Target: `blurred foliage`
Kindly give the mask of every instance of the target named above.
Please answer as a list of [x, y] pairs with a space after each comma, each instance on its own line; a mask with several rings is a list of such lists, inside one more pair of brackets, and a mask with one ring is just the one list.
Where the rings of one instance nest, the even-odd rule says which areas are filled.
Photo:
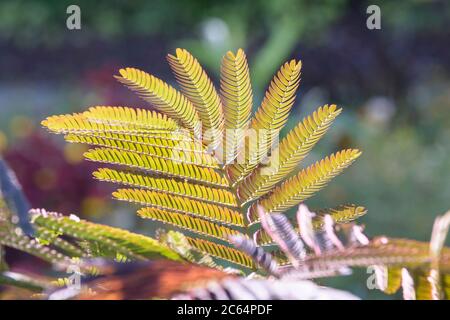
[[[367, 206], [369, 213], [362, 220], [367, 222], [367, 229], [369, 234], [383, 233], [398, 237], [413, 237], [427, 241], [434, 217], [448, 209], [448, 196], [450, 192], [450, 124], [450, 83], [442, 84], [447, 89], [436, 92], [427, 99], [423, 97], [414, 101], [398, 101], [398, 103], [407, 103], [411, 111], [417, 112], [417, 119], [414, 123], [408, 122], [409, 113], [400, 114], [395, 118], [389, 117], [379, 120], [384, 108], [374, 104], [363, 106], [359, 114], [342, 115], [337, 127], [330, 134], [342, 146], [352, 145], [363, 146], [365, 151], [360, 160], [350, 171], [348, 175], [337, 178], [336, 184], [330, 185], [330, 197], [315, 200], [321, 202], [335, 202], [344, 199], [351, 201], [363, 200], [362, 204]], [[374, 118], [370, 108], [376, 109], [378, 118]], [[434, 87], [429, 84], [426, 91], [433, 91]], [[329, 149], [331, 144], [322, 146]]]
[[45, 207], [67, 213], [79, 212], [85, 216], [90, 215], [98, 216], [108, 211], [107, 196], [104, 189], [92, 182], [91, 173], [93, 166], [83, 160], [82, 153], [87, 150], [80, 145], [70, 144], [61, 149], [51, 141], [41, 132], [34, 132], [27, 136], [15, 141], [14, 145], [5, 152], [4, 156], [14, 169], [22, 183], [25, 193], [34, 207]]
[[[5, 0], [0, 3], [0, 39], [16, 46], [28, 48], [39, 46], [55, 48], [69, 44], [79, 47], [98, 41], [112, 41], [117, 42], [136, 37], [155, 37], [159, 39], [169, 39], [169, 48], [176, 44], [187, 47], [207, 66], [218, 72], [217, 63], [225, 50], [242, 47], [255, 56], [251, 68], [256, 75], [254, 82], [256, 87], [264, 86], [279, 63], [288, 56], [299, 42], [313, 44], [322, 42], [326, 39], [323, 31], [334, 25], [339, 18], [347, 15], [355, 9], [363, 13], [371, 1], [330, 0], [324, 1], [292, 0], [266, 1], [262, 0], [250, 1], [213, 1], [201, 0], [179, 1], [154, 0], [116, 1], [77, 1], [82, 13], [82, 31], [70, 32], [65, 28], [66, 8], [75, 2], [67, 0], [56, 1], [46, 0], [23, 1]], [[383, 23], [401, 33], [421, 31], [435, 31], [445, 27], [450, 15], [450, 5], [445, 1], [436, 0], [390, 1], [377, 1], [382, 10]], [[355, 17], [365, 26], [365, 18]]]
[[[155, 0], [151, 1], [76, 1], [81, 8], [82, 20], [82, 30], [75, 32], [68, 31], [65, 27], [66, 9], [73, 1], [59, 1], [39, 0], [31, 2], [6, 0], [0, 4], [0, 39], [19, 47], [28, 48], [38, 47], [55, 48], [69, 44], [76, 47], [85, 46], [94, 41], [112, 41], [116, 42], [135, 37], [152, 37], [172, 39], [177, 45], [189, 47], [194, 55], [198, 56], [206, 66], [217, 72], [220, 58], [226, 50], [242, 48], [257, 48], [253, 69], [259, 76], [254, 78], [254, 85], [259, 89], [269, 79], [279, 63], [291, 53], [298, 40], [317, 41], [316, 35], [342, 13], [348, 0], [328, 1], [324, 3], [292, 0], [270, 1], [208, 1], [204, 0], [178, 1]], [[263, 48], [258, 44], [262, 42]]]

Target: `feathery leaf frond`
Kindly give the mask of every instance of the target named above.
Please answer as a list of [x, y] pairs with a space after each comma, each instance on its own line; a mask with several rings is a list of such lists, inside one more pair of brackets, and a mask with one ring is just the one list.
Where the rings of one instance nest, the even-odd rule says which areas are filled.
[[350, 247], [341, 252], [330, 252], [317, 256], [311, 257], [305, 260], [305, 264], [314, 268], [333, 268], [344, 266], [374, 267], [378, 288], [389, 294], [393, 294], [402, 286], [404, 299], [450, 299], [449, 276], [450, 270], [450, 248], [444, 248], [439, 258], [439, 273], [432, 268], [431, 257], [429, 250], [429, 243], [403, 239], [389, 239], [385, 237], [374, 238], [367, 246]]
[[279, 132], [286, 123], [289, 113], [294, 103], [296, 90], [299, 87], [301, 63], [291, 59], [290, 63], [285, 63], [274, 77], [268, 89], [260, 107], [251, 121], [250, 128], [256, 131], [258, 137], [258, 141], [256, 150], [249, 150], [249, 155], [245, 157], [245, 162], [234, 164], [229, 167], [229, 174], [235, 185], [248, 175], [261, 161], [266, 156]]
[[76, 220], [53, 213], [49, 213], [43, 210], [37, 210], [33, 209], [31, 212], [33, 216], [33, 223], [46, 229], [62, 233], [63, 234], [78, 239], [96, 242], [130, 258], [140, 260], [148, 258], [163, 257], [175, 260], [180, 260], [180, 257], [173, 251], [156, 240], [145, 236], [109, 226], [96, 224], [82, 220]]
[[242, 182], [239, 186], [239, 194], [244, 203], [251, 201], [268, 192], [275, 185], [282, 180], [297, 167], [297, 166], [307, 155], [318, 141], [326, 132], [335, 118], [339, 115], [342, 109], [336, 109], [335, 105], [326, 105], [317, 110], [310, 116], [304, 119], [280, 142], [278, 150], [273, 153], [277, 156], [276, 163], [271, 164], [272, 168], [261, 167], [257, 169]]
[[65, 255], [47, 246], [40, 244], [37, 240], [29, 238], [28, 236], [11, 233], [7, 234], [1, 234], [0, 240], [0, 244], [12, 248], [25, 252], [57, 266], [62, 266], [60, 265], [68, 266], [71, 262], [71, 257]]
[[224, 109], [225, 123], [225, 132], [224, 147], [226, 158], [224, 163], [229, 163], [237, 157], [243, 146], [244, 138], [244, 130], [248, 129], [253, 103], [253, 97], [250, 79], [250, 75], [246, 57], [244, 50], [240, 49], [235, 54], [229, 50], [223, 58], [221, 68], [220, 90]]
[[[151, 145], [139, 142], [131, 142], [123, 140], [111, 139], [85, 135], [78, 135], [70, 134], [65, 136], [66, 141], [74, 143], [78, 143], [110, 148], [118, 150], [131, 152], [150, 157], [155, 157], [176, 162], [180, 162], [197, 165], [202, 167], [219, 168], [217, 160], [209, 154], [199, 151], [203, 149], [197, 149], [197, 152], [191, 151], [197, 146], [193, 143], [190, 143], [183, 141], [177, 143], [172, 140], [160, 140], [160, 145]], [[178, 143], [181, 146], [188, 145], [188, 148], [176, 147], [172, 148], [172, 146], [177, 146]]]
[[85, 157], [90, 160], [96, 162], [122, 165], [152, 172], [156, 174], [163, 174], [173, 177], [177, 177], [211, 185], [220, 186], [228, 186], [228, 181], [224, 176], [210, 168], [197, 166], [192, 164], [163, 159], [121, 150], [104, 148], [95, 148], [97, 149], [92, 149], [85, 153]]
[[113, 193], [113, 195], [116, 199], [125, 201], [136, 202], [148, 206], [152, 206], [159, 209], [172, 211], [191, 215], [204, 218], [216, 222], [221, 222], [230, 225], [243, 226], [243, 217], [241, 213], [230, 208], [207, 203], [179, 196], [171, 196], [166, 193], [140, 189], [120, 189]]
[[[281, 212], [305, 200], [324, 187], [332, 179], [353, 163], [354, 160], [360, 156], [361, 152], [355, 149], [347, 149], [331, 155], [320, 161], [301, 171], [295, 176], [285, 181], [265, 198], [258, 202], [270, 213]], [[251, 217], [256, 218], [254, 206]]]
[[229, 242], [229, 236], [239, 234], [239, 232], [230, 228], [196, 217], [175, 212], [171, 212], [151, 207], [146, 207], [138, 210], [138, 215], [143, 218], [149, 219], [160, 222], [169, 224], [176, 227], [204, 236], [210, 237], [221, 240], [225, 242]]
[[[397, 239], [389, 239], [385, 237], [374, 238], [369, 245], [350, 248], [343, 252], [332, 252], [326, 253], [318, 257], [312, 257], [306, 262], [312, 265], [316, 264], [322, 266], [339, 266], [343, 265], [350, 266], [366, 266], [377, 265], [413, 267], [412, 268], [423, 266], [430, 261], [429, 257], [428, 244], [413, 240]], [[445, 256], [444, 260], [450, 258]]]
[[195, 137], [200, 137], [201, 123], [198, 114], [191, 102], [184, 96], [171, 86], [159, 79], [143, 71], [133, 68], [119, 69], [120, 76], [115, 76], [118, 80], [127, 86], [132, 90], [138, 93], [140, 97], [149, 102], [160, 111], [165, 113], [170, 117], [179, 121], [184, 126], [192, 131]]
[[137, 108], [110, 106], [94, 106], [96, 107], [91, 107], [86, 111], [81, 114], [92, 122], [102, 123], [112, 125], [134, 126], [137, 128], [142, 128], [150, 130], [158, 129], [175, 130], [179, 128], [176, 122], [165, 115], [157, 112], [144, 109]]
[[203, 136], [209, 131], [212, 137], [208, 137], [211, 141], [211, 147], [214, 149], [221, 141], [223, 130], [223, 123], [224, 121], [222, 104], [219, 96], [216, 91], [213, 84], [197, 60], [186, 49], [176, 49], [176, 54], [167, 56], [168, 61], [175, 75], [177, 81], [180, 86], [183, 93], [192, 103], [197, 111], [203, 126]]
[[214, 243], [209, 241], [197, 238], [193, 238], [187, 237], [189, 243], [194, 249], [199, 251], [205, 254], [208, 254], [215, 258], [217, 258], [236, 265], [251, 269], [255, 267], [254, 263], [251, 258], [247, 255], [238, 250], [219, 244]]
[[61, 252], [72, 257], [87, 257], [87, 254], [82, 249], [68, 241], [62, 238], [60, 233], [49, 230], [42, 227], [36, 227], [36, 234], [38, 242], [42, 244], [49, 245], [56, 248]]
[[[367, 211], [364, 207], [360, 206], [350, 205], [343, 205], [335, 208], [323, 209], [316, 211], [316, 215], [312, 219], [312, 227], [314, 232], [323, 231], [324, 221], [324, 217], [329, 214], [333, 219], [336, 224], [342, 224], [349, 223], [364, 215]], [[260, 229], [256, 234], [256, 243], [263, 246], [269, 246], [273, 245], [273, 240], [267, 233], [264, 229]], [[295, 228], [298, 233], [300, 233], [299, 226]]]
[[[311, 197], [360, 155], [358, 150], [344, 150], [309, 167], [286, 181], [317, 142], [326, 132], [341, 111], [334, 105], [325, 105], [303, 120], [278, 144], [278, 135], [286, 123], [300, 82], [301, 61], [292, 60], [282, 65], [271, 81], [259, 108], [251, 119], [253, 99], [249, 69], [245, 53], [240, 49], [235, 53], [228, 51], [221, 61], [220, 95], [198, 61], [185, 49], [177, 49], [174, 55], [168, 55], [168, 61], [181, 88], [180, 92], [152, 75], [134, 68], [120, 69], [116, 78], [156, 108], [158, 112], [126, 107], [95, 106], [81, 113], [49, 117], [41, 123], [53, 132], [64, 135], [65, 141], [93, 146], [84, 155], [87, 160], [110, 165], [111, 168], [99, 168], [92, 174], [96, 179], [122, 185], [113, 195], [116, 199], [140, 204], [139, 216], [160, 222], [190, 235], [196, 235], [200, 238], [190, 240], [201, 254], [210, 254], [219, 260], [215, 267], [222, 267], [229, 262], [252, 269], [254, 265], [250, 257], [233, 248], [228, 236], [256, 240], [255, 245], [263, 245], [262, 250], [269, 249], [273, 243], [262, 227], [255, 212], [256, 205], [262, 205], [268, 213], [278, 213]], [[126, 259], [139, 259], [144, 257], [121, 246], [103, 233], [98, 234], [86, 225], [89, 232], [73, 247], [53, 229], [39, 226], [40, 240], [64, 252], [73, 251], [80, 257], [83, 253], [91, 256], [100, 255], [104, 252], [111, 256], [117, 254]], [[324, 228], [330, 231], [330, 224], [350, 221], [366, 212], [363, 207], [349, 206], [326, 212], [318, 212], [310, 222], [310, 232]], [[70, 232], [79, 232], [86, 226], [69, 226]], [[324, 245], [318, 235], [314, 240], [317, 245]], [[291, 235], [297, 239], [298, 229], [292, 229]], [[250, 251], [249, 242], [241, 244]], [[274, 167], [265, 165], [268, 159]], [[92, 241], [97, 236], [103, 241]], [[277, 154], [279, 162], [274, 164]]]
[[300, 239], [299, 235], [290, 223], [287, 217], [281, 214], [274, 214], [270, 215], [265, 212], [263, 208], [259, 205], [258, 210], [259, 216], [264, 229], [279, 246], [280, 248], [296, 268], [300, 265], [300, 261], [305, 259], [306, 251], [303, 243]]
[[[51, 131], [57, 133], [87, 133], [104, 132], [127, 133], [147, 134], [158, 133], [168, 133], [178, 129], [177, 124], [165, 115], [152, 111], [140, 109], [136, 109], [125, 107], [113, 107], [100, 106], [94, 107], [83, 113], [78, 113], [63, 115], [51, 116], [42, 121], [42, 125], [46, 127]], [[112, 118], [107, 118], [108, 114]], [[123, 118], [119, 118], [122, 114]]]
[[271, 275], [278, 275], [278, 265], [271, 255], [262, 248], [256, 245], [253, 240], [241, 235], [235, 235], [230, 237], [230, 240], [237, 249], [240, 250], [251, 257], [254, 261]]
[[173, 195], [182, 196], [196, 200], [213, 203], [213, 204], [236, 207], [237, 205], [237, 201], [235, 195], [226, 189], [210, 187], [208, 186], [170, 179], [149, 176], [149, 175], [128, 171], [120, 171], [108, 168], [101, 168], [96, 171], [93, 174], [96, 179], [125, 185], [135, 187], [145, 188], [150, 190], [164, 192]]
[[333, 218], [333, 221], [337, 224], [349, 223], [366, 214], [367, 210], [364, 206], [348, 205], [341, 205], [335, 208], [322, 209], [315, 212], [317, 216], [313, 220], [313, 227], [317, 230], [321, 229], [324, 224], [324, 216], [329, 215]]

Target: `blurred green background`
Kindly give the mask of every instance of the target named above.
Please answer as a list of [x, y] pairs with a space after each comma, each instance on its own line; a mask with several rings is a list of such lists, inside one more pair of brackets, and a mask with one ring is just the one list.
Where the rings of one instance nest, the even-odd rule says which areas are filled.
[[[313, 207], [333, 206], [342, 203], [356, 203], [368, 207], [368, 214], [361, 219], [369, 235], [386, 235], [428, 240], [434, 218], [450, 208], [450, 2], [442, 0], [400, 1], [353, 1], [347, 0], [313, 1], [301, 0], [255, 1], [169, 1], [165, 0], [145, 1], [18, 1], [2, 0], [0, 7], [0, 151], [16, 171], [33, 206], [67, 213], [75, 213], [87, 218], [145, 232], [151, 229], [149, 223], [136, 219], [132, 209], [111, 200], [109, 187], [91, 180], [92, 165], [82, 161], [82, 147], [64, 144], [59, 137], [50, 136], [40, 126], [40, 121], [48, 115], [80, 111], [94, 104], [146, 106], [112, 78], [120, 67], [131, 66], [142, 68], [170, 82], [174, 81], [164, 56], [182, 46], [194, 54], [217, 82], [221, 58], [227, 50], [245, 49], [248, 56], [257, 107], [273, 74], [282, 63], [291, 58], [301, 59], [303, 63], [301, 87], [286, 130], [291, 128], [304, 116], [325, 103], [335, 103], [345, 109], [332, 128], [307, 159], [307, 164], [341, 148], [356, 147], [363, 150], [363, 156], [348, 170], [308, 203]], [[361, 271], [350, 278], [333, 280], [331, 284], [351, 290], [363, 298], [387, 298], [367, 289], [365, 281], [368, 275]], [[368, 30], [366, 9], [371, 3], [381, 7], [381, 30]], [[68, 30], [66, 9], [72, 3], [81, 7], [81, 30]]]

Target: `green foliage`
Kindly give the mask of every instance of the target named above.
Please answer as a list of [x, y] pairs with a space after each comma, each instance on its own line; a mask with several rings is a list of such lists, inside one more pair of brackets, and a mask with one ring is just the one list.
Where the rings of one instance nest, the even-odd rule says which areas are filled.
[[[100, 252], [105, 252], [107, 255], [112, 253], [114, 258], [118, 253], [133, 260], [144, 260], [154, 258], [165, 258], [175, 260], [181, 260], [181, 257], [171, 250], [154, 239], [124, 230], [81, 220], [74, 217], [67, 217], [53, 213], [49, 213], [44, 210], [31, 210], [32, 220], [34, 224], [49, 231], [57, 232], [56, 237], [66, 236], [71, 237], [78, 241], [85, 241], [97, 244], [102, 247]], [[53, 244], [54, 240], [49, 243]]]
[[124, 230], [77, 219], [75, 216], [67, 217], [54, 213], [49, 213], [44, 210], [31, 210], [32, 220], [36, 238], [24, 234], [22, 230], [14, 222], [18, 220], [15, 214], [7, 207], [0, 189], [0, 284], [28, 289], [32, 291], [39, 292], [50, 289], [54, 284], [49, 280], [38, 280], [23, 274], [10, 272], [4, 258], [4, 247], [9, 247], [30, 254], [47, 262], [59, 270], [64, 270], [75, 264], [79, 266], [83, 273], [92, 274], [98, 273], [98, 269], [80, 259], [87, 259], [99, 257], [114, 259], [120, 262], [126, 262], [132, 260], [145, 260], [161, 258], [179, 261], [184, 260], [179, 254], [162, 243], [154, 239]]
[[[96, 146], [84, 154], [85, 159], [114, 167], [103, 167], [93, 173], [95, 178], [127, 186], [112, 193], [115, 199], [144, 205], [137, 211], [140, 217], [166, 224], [188, 235], [190, 244], [196, 250], [215, 257], [219, 264], [230, 263], [250, 269], [255, 268], [249, 258], [233, 249], [229, 241], [230, 236], [241, 234], [251, 238], [259, 228], [254, 209], [261, 204], [269, 213], [284, 212], [311, 197], [356, 160], [362, 152], [355, 149], [341, 150], [290, 177], [342, 111], [334, 105], [325, 105], [303, 120], [275, 147], [278, 136], [288, 120], [300, 81], [302, 62], [293, 59], [282, 65], [271, 81], [261, 105], [251, 118], [252, 95], [250, 75], [245, 54], [241, 49], [235, 54], [229, 51], [222, 60], [221, 92], [216, 91], [212, 82], [197, 60], [185, 49], [177, 49], [175, 55], [167, 55], [181, 91], [150, 74], [134, 68], [120, 68], [117, 79], [159, 111], [154, 112], [128, 107], [97, 106], [80, 113], [47, 117], [41, 124], [53, 133], [63, 134], [68, 142]], [[353, 212], [341, 210], [343, 216], [347, 213], [350, 217], [335, 220], [341, 222], [355, 219], [367, 211], [359, 207]], [[256, 140], [245, 143], [244, 136], [256, 134]]]
[[262, 207], [258, 208], [259, 217], [267, 235], [278, 245], [280, 249], [271, 254], [266, 253], [263, 257], [259, 252], [255, 244], [245, 244], [245, 238], [234, 242], [240, 249], [249, 254], [256, 263], [268, 265], [268, 261], [275, 260], [279, 266], [267, 268], [274, 275], [278, 277], [313, 278], [340, 274], [343, 269], [350, 267], [370, 267], [375, 271], [376, 287], [388, 294], [393, 294], [402, 286], [404, 299], [424, 299], [428, 300], [449, 299], [450, 255], [450, 248], [444, 245], [450, 226], [450, 211], [435, 220], [430, 242], [422, 242], [414, 240], [379, 237], [369, 240], [362, 232], [362, 227], [355, 225], [348, 225], [343, 229], [333, 225], [333, 220], [329, 214], [324, 217], [324, 227], [315, 229], [311, 219], [315, 216], [302, 204], [297, 212], [297, 218], [299, 230], [294, 228], [284, 215], [275, 214], [267, 214]]

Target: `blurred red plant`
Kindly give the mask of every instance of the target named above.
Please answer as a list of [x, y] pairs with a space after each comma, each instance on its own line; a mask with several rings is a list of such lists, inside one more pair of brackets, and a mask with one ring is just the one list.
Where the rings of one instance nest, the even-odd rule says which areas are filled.
[[35, 131], [30, 134], [15, 141], [4, 153], [4, 157], [16, 173], [30, 202], [33, 207], [42, 207], [67, 214], [71, 213], [83, 215], [93, 215], [105, 213], [107, 195], [110, 191], [107, 186], [99, 184], [91, 178], [91, 173], [95, 167], [90, 163], [82, 160], [83, 148], [77, 145], [68, 145], [64, 147], [53, 142], [46, 134]]

